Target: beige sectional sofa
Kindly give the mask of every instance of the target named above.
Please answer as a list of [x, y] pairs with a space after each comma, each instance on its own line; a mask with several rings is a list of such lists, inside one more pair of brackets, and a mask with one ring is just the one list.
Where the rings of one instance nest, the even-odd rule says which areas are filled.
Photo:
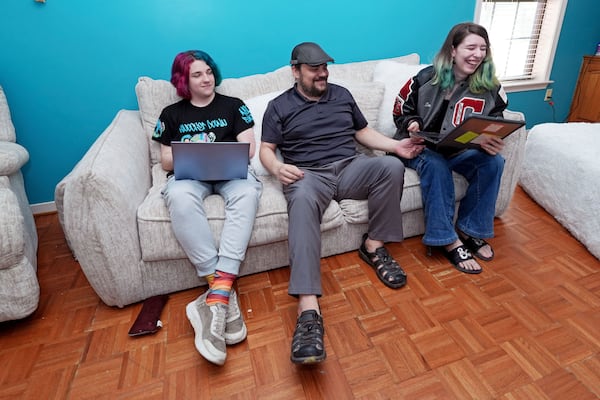
[[[150, 138], [158, 116], [163, 107], [179, 99], [169, 81], [140, 77], [135, 88], [140, 110], [121, 110], [76, 166], [56, 187], [55, 198], [60, 220], [68, 242], [93, 288], [107, 305], [124, 306], [154, 295], [186, 289], [204, 284], [197, 276], [172, 232], [168, 213], [160, 192], [167, 179], [159, 163], [159, 147]], [[330, 81], [342, 84], [350, 90], [371, 125], [387, 135], [393, 135], [392, 107], [394, 96], [404, 82], [421, 68], [417, 53], [395, 58], [329, 65]], [[246, 258], [239, 274], [247, 275], [288, 265], [286, 203], [279, 182], [269, 176], [256, 155], [251, 161], [251, 165], [261, 178], [264, 188]], [[322, 224], [322, 257], [358, 249], [362, 235], [367, 229], [367, 212], [366, 201], [345, 200], [331, 203], [324, 216]], [[272, 72], [238, 78], [224, 79], [216, 91], [245, 99], [256, 121], [255, 134], [260, 139], [262, 115], [269, 100], [294, 84], [290, 66], [284, 66]], [[498, 217], [504, 212], [513, 194], [522, 161], [526, 134], [524, 128], [509, 137], [504, 153], [507, 161], [500, 194], [496, 207]], [[402, 205], [404, 232], [407, 237], [423, 234], [424, 226], [418, 177], [414, 171], [407, 170]], [[219, 239], [224, 217], [224, 206], [220, 196], [211, 196], [206, 201], [207, 212], [215, 237]], [[466, 185], [462, 177], [456, 176], [457, 200], [463, 197]], [[523, 119], [523, 114], [507, 111], [507, 117]]]

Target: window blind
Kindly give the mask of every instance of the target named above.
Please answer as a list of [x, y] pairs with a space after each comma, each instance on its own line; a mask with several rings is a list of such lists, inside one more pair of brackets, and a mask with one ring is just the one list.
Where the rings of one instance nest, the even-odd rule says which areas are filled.
[[535, 66], [547, 4], [547, 0], [482, 0], [481, 5], [480, 24], [487, 28], [490, 38], [492, 54], [496, 67], [498, 77], [502, 80], [527, 80], [536, 78], [536, 70]]

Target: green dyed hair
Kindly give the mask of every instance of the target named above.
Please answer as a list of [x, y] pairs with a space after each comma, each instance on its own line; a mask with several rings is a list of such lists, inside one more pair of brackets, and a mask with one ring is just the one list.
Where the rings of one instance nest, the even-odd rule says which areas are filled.
[[453, 87], [454, 83], [453, 63], [452, 52], [469, 34], [474, 34], [482, 37], [485, 41], [487, 48], [486, 56], [475, 72], [469, 76], [468, 81], [471, 92], [476, 93], [481, 93], [495, 88], [500, 84], [495, 72], [495, 67], [493, 62], [489, 38], [486, 30], [483, 26], [473, 23], [467, 22], [455, 25], [450, 31], [446, 38], [442, 47], [436, 55], [433, 64], [435, 73], [432, 82], [435, 85], [439, 84], [442, 89], [447, 89]]

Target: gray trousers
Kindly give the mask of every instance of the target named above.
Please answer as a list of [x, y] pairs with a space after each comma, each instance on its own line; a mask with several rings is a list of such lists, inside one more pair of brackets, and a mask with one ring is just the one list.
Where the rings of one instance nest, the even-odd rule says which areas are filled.
[[291, 274], [288, 291], [291, 296], [306, 295], [322, 295], [320, 266], [321, 250], [321, 236], [320, 225], [324, 212], [332, 200], [353, 199], [367, 199], [369, 216], [368, 233], [371, 239], [387, 242], [398, 242], [403, 240], [402, 219], [400, 205], [404, 180], [404, 165], [398, 158], [390, 156], [376, 157], [359, 155], [318, 168], [303, 168], [304, 177], [290, 185], [284, 185], [284, 194], [287, 200], [289, 223], [288, 233]]
[[[249, 171], [247, 179], [225, 181], [214, 183], [191, 180], [180, 180], [170, 177], [163, 192], [170, 215], [174, 234], [188, 257], [196, 269], [198, 276], [203, 277], [213, 273], [217, 270], [238, 275], [241, 262], [243, 261], [254, 223], [262, 188], [262, 184]], [[203, 202], [206, 197], [215, 192], [223, 197], [225, 204], [225, 220], [218, 248], [212, 234], [204, 208]]]

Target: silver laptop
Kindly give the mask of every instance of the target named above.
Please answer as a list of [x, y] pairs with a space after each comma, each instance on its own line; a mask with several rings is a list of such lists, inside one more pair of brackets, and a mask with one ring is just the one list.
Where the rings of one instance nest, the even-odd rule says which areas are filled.
[[202, 181], [214, 181], [240, 179], [247, 179], [249, 160], [249, 143], [237, 142], [215, 142], [211, 143], [197, 142], [179, 142], [175, 141], [171, 143], [173, 158], [174, 175], [176, 179], [192, 179]]

